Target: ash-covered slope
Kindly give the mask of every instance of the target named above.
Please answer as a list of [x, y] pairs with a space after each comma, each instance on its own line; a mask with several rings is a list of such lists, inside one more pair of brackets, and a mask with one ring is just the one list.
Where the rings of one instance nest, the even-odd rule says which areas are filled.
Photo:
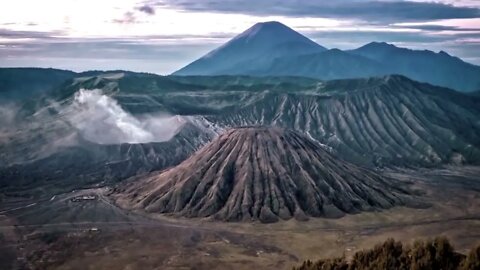
[[294, 129], [310, 136], [321, 143], [332, 147], [339, 156], [357, 164], [381, 166], [429, 166], [444, 163], [461, 164], [465, 163], [478, 164], [480, 160], [480, 99], [443, 88], [416, 82], [402, 76], [388, 76], [378, 78], [330, 81], [320, 84], [314, 91], [293, 91], [280, 93], [266, 92], [252, 103], [227, 113], [209, 116], [208, 120], [224, 127], [232, 127], [246, 125], [270, 125]]
[[[65, 82], [62, 88], [45, 93], [44, 98], [30, 99], [19, 99], [15, 106], [0, 108], [0, 188], [3, 194], [40, 187], [36, 190], [40, 193], [53, 191], [57, 193], [96, 184], [122, 180], [138, 174], [162, 169], [178, 164], [216, 136], [215, 129], [200, 116], [177, 115], [160, 104], [154, 101], [145, 85], [152, 82], [156, 87], [181, 88], [185, 85], [154, 75], [122, 73], [102, 73], [93, 77], [81, 76]], [[136, 96], [135, 91], [120, 91], [119, 81], [126, 84], [132, 83], [127, 79], [122, 82], [122, 77], [137, 78], [143, 83], [139, 86], [144, 91]], [[13, 116], [6, 118], [2, 113], [6, 111]], [[151, 103], [146, 104], [137, 100], [147, 100]]]
[[[32, 139], [32, 144], [44, 144], [40, 151], [51, 151], [52, 153], [42, 153], [46, 156], [26, 161], [20, 161], [30, 155], [35, 155], [35, 145], [30, 147], [24, 145], [10, 146], [21, 150], [10, 149], [0, 143], [0, 188], [4, 194], [8, 195], [13, 191], [33, 189], [37, 195], [53, 192], [53, 194], [81, 188], [101, 183], [113, 183], [143, 173], [162, 169], [179, 164], [207, 142], [213, 139], [214, 135], [201, 129], [195, 123], [186, 123], [177, 135], [165, 142], [158, 142], [131, 144], [126, 143], [105, 145], [92, 143], [84, 140], [74, 145], [52, 148], [52, 144], [42, 138]], [[19, 160], [13, 164], [7, 166], [2, 158], [13, 150]]]
[[278, 128], [256, 127], [244, 127], [231, 129], [207, 145], [181, 164], [165, 171], [132, 182], [116, 189], [116, 195], [119, 203], [130, 207], [158, 213], [172, 213], [179, 216], [192, 217], [210, 217], [226, 221], [238, 221], [259, 220], [263, 222], [274, 222], [281, 219], [316, 217], [338, 217], [348, 213], [355, 213], [390, 208], [394, 206], [407, 204], [412, 201], [407, 190], [402, 188], [399, 182], [385, 178], [373, 172], [335, 158], [315, 142], [296, 132]]
[[[392, 76], [352, 80], [322, 81], [297, 77], [202, 76], [162, 76], [121, 72], [77, 77], [55, 90], [47, 91], [45, 99], [34, 98], [11, 108], [5, 119], [3, 112], [8, 111], [8, 107], [0, 106], [0, 188], [46, 186], [68, 190], [74, 185], [120, 180], [142, 173], [164, 169], [178, 164], [215, 137], [225, 128], [250, 125], [265, 125], [293, 129], [326, 146], [339, 157], [359, 165], [372, 166], [433, 166], [443, 164], [480, 164], [480, 99], [472, 95], [467, 95], [447, 89], [416, 82], [401, 76]], [[112, 120], [122, 115], [127, 117], [122, 120], [133, 120], [136, 126], [155, 135], [154, 140], [106, 139], [119, 129], [105, 126], [104, 116]], [[165, 141], [164, 136], [149, 128], [150, 124], [162, 119], [164, 114], [176, 117], [185, 123], [171, 140]], [[107, 100], [110, 109], [104, 110], [92, 105], [84, 106], [75, 97], [82, 89], [86, 93], [92, 89], [90, 97], [99, 97], [98, 101]], [[97, 142], [90, 127], [100, 127], [102, 139]]]

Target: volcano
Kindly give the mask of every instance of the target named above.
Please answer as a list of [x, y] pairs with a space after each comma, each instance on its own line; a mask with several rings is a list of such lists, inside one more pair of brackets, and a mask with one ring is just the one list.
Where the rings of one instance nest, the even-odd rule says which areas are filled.
[[411, 199], [409, 191], [393, 179], [385, 178], [374, 172], [356, 166], [336, 158], [316, 142], [297, 132], [274, 127], [243, 127], [229, 130], [201, 149], [178, 166], [128, 183], [116, 189], [117, 202], [129, 208], [139, 209], [154, 213], [170, 213], [177, 216], [192, 217], [208, 217], [224, 221], [247, 221], [256, 220], [267, 223], [294, 218], [304, 220], [310, 217], [340, 217], [347, 214], [386, 209], [399, 205], [406, 205]]
[[269, 67], [277, 57], [292, 56], [300, 54], [317, 53], [327, 50], [325, 48], [290, 28], [279, 22], [272, 21], [268, 22], [257, 23], [245, 31], [235, 37], [225, 44], [174, 73], [173, 75], [212, 75], [235, 74], [249, 74], [261, 67]]

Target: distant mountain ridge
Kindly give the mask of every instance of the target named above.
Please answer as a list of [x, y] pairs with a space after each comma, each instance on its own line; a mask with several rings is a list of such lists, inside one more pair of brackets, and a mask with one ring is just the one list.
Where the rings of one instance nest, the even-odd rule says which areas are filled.
[[44, 92], [50, 91], [59, 86], [68, 79], [72, 79], [78, 73], [66, 70], [38, 68], [0, 68], [0, 102], [5, 101], [9, 101], [19, 99], [25, 99], [40, 95]]
[[63, 87], [65, 83], [67, 83], [75, 78], [89, 77], [112, 73], [137, 74], [148, 74], [121, 70], [112, 70], [106, 71], [96, 70], [92, 70], [81, 72], [76, 72], [68, 70], [49, 68], [27, 67], [18, 67], [8, 68], [0, 67], [0, 103], [8, 103], [40, 98], [44, 96], [49, 96]]
[[453, 89], [464, 92], [471, 92], [480, 89], [480, 67], [466, 62], [443, 51], [437, 53], [427, 50], [416, 50], [401, 48], [382, 42], [372, 42], [357, 49], [342, 51], [338, 49], [328, 50], [288, 27], [278, 22], [266, 22], [257, 24], [235, 37], [227, 43], [172, 74], [173, 75], [241, 75], [264, 76], [299, 76], [310, 77], [324, 80], [356, 78], [394, 74], [403, 75], [415, 80]]
[[443, 51], [437, 53], [427, 50], [415, 50], [404, 48], [399, 48], [393, 45], [382, 42], [373, 42], [354, 50], [348, 52], [376, 61], [382, 65], [384, 69], [392, 73], [403, 75], [415, 80], [467, 92], [474, 91], [480, 87], [480, 67], [466, 62]]

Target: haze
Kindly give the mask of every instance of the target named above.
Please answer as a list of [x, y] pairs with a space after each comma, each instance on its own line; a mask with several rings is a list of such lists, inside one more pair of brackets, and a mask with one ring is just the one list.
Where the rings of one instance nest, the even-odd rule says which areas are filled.
[[390, 1], [346, 0], [322, 2], [300, 1], [282, 1], [274, 0], [245, 2], [237, 0], [220, 1], [136, 0], [115, 1], [111, 0], [100, 1], [48, 0], [41, 1], [23, 0], [5, 0], [0, 3], [0, 67], [51, 67], [80, 71], [96, 69], [106, 70], [115, 69], [150, 72], [160, 74], [169, 74], [218, 46], [256, 22], [275, 20], [286, 24], [320, 44], [328, 48], [353, 49], [371, 41], [384, 41], [403, 47], [418, 49], [443, 50], [470, 63], [480, 64], [480, 58], [477, 53], [480, 49], [480, 1], [412, 1], [394, 0]]

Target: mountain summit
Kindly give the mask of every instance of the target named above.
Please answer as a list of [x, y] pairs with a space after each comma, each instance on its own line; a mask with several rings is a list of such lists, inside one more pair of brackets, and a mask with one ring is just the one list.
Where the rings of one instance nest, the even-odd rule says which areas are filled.
[[[297, 43], [295, 44], [303, 44], [307, 48], [309, 47], [315, 50], [327, 50], [311, 40], [279, 22], [273, 21], [268, 22], [257, 23], [242, 33], [233, 38], [232, 40], [219, 49], [229, 46], [236, 45], [241, 45], [241, 44], [265, 49], [280, 45]], [[217, 52], [218, 50], [213, 51]]]
[[300, 54], [321, 52], [326, 50], [325, 48], [283, 24], [279, 22], [272, 21], [270, 22], [257, 23], [225, 44], [176, 72], [172, 75], [211, 75], [234, 74], [247, 74], [259, 68], [257, 67], [269, 66], [276, 57], [291, 56]]
[[383, 69], [391, 74], [400, 74], [415, 80], [467, 92], [473, 91], [480, 87], [480, 67], [465, 62], [459, 58], [450, 55], [444, 51], [436, 52], [428, 50], [414, 50], [406, 48], [401, 48], [394, 45], [383, 42], [372, 42], [349, 52], [349, 53], [367, 58], [381, 64]]

